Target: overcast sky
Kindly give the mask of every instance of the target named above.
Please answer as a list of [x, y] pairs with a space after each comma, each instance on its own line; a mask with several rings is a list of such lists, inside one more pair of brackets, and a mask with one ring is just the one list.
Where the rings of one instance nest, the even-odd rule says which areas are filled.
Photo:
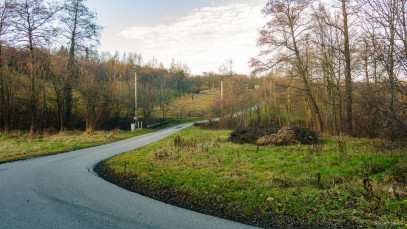
[[257, 31], [265, 23], [261, 11], [267, 0], [170, 0], [88, 0], [88, 6], [98, 13], [99, 22], [104, 28], [101, 40], [101, 50], [113, 53], [117, 51], [122, 52], [135, 52], [141, 54], [146, 63], [154, 57], [168, 67], [173, 59], [177, 62], [184, 62], [190, 67], [193, 74], [200, 74], [204, 72], [218, 72], [219, 66], [230, 58], [234, 62], [233, 70], [238, 73], [249, 74], [248, 60], [258, 54], [256, 42], [258, 36]]

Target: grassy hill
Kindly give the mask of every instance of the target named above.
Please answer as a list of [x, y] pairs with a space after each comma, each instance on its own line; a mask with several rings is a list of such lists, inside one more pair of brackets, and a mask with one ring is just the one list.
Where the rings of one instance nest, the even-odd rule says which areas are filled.
[[[207, 90], [202, 92], [199, 94], [184, 94], [179, 98], [173, 98], [168, 106], [166, 114], [166, 118], [171, 119], [197, 118], [203, 118], [207, 116], [210, 109], [214, 104], [220, 97], [220, 90]], [[153, 112], [153, 116], [156, 118], [162, 117], [162, 112], [159, 107], [156, 107]]]

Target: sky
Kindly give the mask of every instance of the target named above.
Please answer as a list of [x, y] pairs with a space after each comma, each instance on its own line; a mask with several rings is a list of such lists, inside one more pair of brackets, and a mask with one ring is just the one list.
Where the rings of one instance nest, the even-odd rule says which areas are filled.
[[102, 33], [100, 50], [115, 53], [131, 52], [141, 54], [145, 63], [154, 58], [163, 63], [165, 67], [169, 67], [172, 61], [186, 63], [190, 68], [192, 74], [201, 74], [205, 72], [219, 72], [219, 66], [233, 59], [233, 71], [239, 74], [250, 74], [251, 70], [248, 63], [250, 59], [258, 54], [259, 49], [256, 45], [258, 36], [258, 29], [264, 25], [265, 20], [261, 12], [267, 1], [263, 0], [139, 0], [88, 0], [88, 7], [97, 12], [99, 24], [105, 28]]

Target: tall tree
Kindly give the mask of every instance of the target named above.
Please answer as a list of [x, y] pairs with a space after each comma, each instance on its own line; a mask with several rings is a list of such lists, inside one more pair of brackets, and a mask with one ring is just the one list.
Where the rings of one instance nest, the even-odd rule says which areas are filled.
[[86, 125], [86, 132], [92, 133], [97, 126], [100, 121], [101, 116], [106, 112], [103, 105], [103, 89], [102, 85], [103, 85], [95, 74], [91, 72], [89, 68], [84, 67], [80, 70], [80, 74], [79, 78], [80, 84], [78, 89], [83, 99], [84, 107], [85, 105], [85, 110], [83, 113]]
[[24, 44], [28, 49], [29, 56], [28, 73], [30, 80], [30, 91], [28, 100], [30, 121], [30, 133], [34, 134], [36, 130], [38, 95], [39, 92], [37, 83], [38, 84], [34, 70], [35, 58], [35, 53], [36, 49], [50, 42], [55, 35], [56, 29], [52, 26], [52, 22], [55, 18], [55, 15], [59, 9], [55, 5], [45, 4], [43, 0], [17, 0], [15, 6], [16, 20], [14, 25], [16, 30], [17, 38], [18, 36], [17, 42]]
[[9, 131], [10, 118], [9, 111], [9, 107], [10, 107], [8, 103], [9, 99], [7, 97], [9, 88], [6, 81], [4, 77], [3, 66], [3, 59], [2, 50], [5, 43], [7, 39], [6, 37], [10, 32], [9, 28], [12, 23], [13, 15], [14, 1], [10, 0], [1, 1], [0, 10], [0, 106], [1, 110], [0, 115], [0, 129], [3, 125], [3, 127], [6, 132]]
[[305, 45], [308, 39], [307, 33], [309, 28], [306, 26], [310, 24], [306, 16], [311, 2], [310, 0], [274, 0], [268, 2], [266, 6], [263, 10], [264, 15], [271, 16], [271, 19], [260, 32], [259, 45], [265, 48], [260, 55], [262, 57], [268, 58], [270, 54], [275, 55], [268, 59], [266, 63], [262, 61], [253, 59], [251, 62], [253, 66], [259, 67], [263, 70], [269, 70], [279, 64], [284, 63], [291, 64], [296, 70], [297, 74], [301, 79], [303, 83], [305, 92], [311, 104], [312, 109], [317, 117], [320, 130], [323, 131], [324, 127], [320, 111], [314, 95], [311, 89], [309, 76], [308, 67], [305, 61], [306, 57], [300, 48], [301, 45]]
[[61, 21], [65, 26], [65, 31], [64, 36], [69, 42], [69, 59], [67, 69], [69, 76], [65, 84], [64, 89], [65, 115], [64, 119], [66, 120], [70, 117], [73, 104], [72, 103], [72, 81], [75, 77], [75, 57], [77, 53], [85, 53], [90, 49], [99, 44], [100, 32], [102, 27], [97, 24], [97, 17], [95, 12], [90, 10], [85, 4], [87, 0], [66, 0], [63, 5], [63, 13], [61, 17]]
[[352, 95], [352, 86], [351, 63], [351, 54], [350, 50], [349, 31], [348, 22], [347, 1], [349, 0], [341, 0], [342, 5], [343, 25], [344, 44], [345, 66], [345, 77], [346, 111], [346, 122], [347, 130], [349, 134], [352, 134], [353, 130], [352, 105], [353, 96]]
[[392, 111], [395, 97], [396, 75], [395, 77], [396, 57], [396, 30], [397, 0], [390, 0], [386, 1], [380, 0], [371, 0], [367, 1], [364, 1], [363, 13], [365, 16], [365, 32], [371, 40], [375, 48], [373, 51], [374, 57], [384, 66], [388, 79], [390, 92], [389, 107], [390, 111]]
[[341, 109], [337, 109], [338, 105], [337, 96], [337, 88], [341, 85], [336, 83], [339, 74], [336, 74], [337, 64], [339, 58], [338, 51], [342, 42], [341, 35], [337, 28], [329, 26], [325, 23], [328, 20], [338, 20], [338, 18], [334, 19], [328, 10], [322, 4], [315, 8], [314, 9], [313, 18], [314, 18], [313, 41], [315, 45], [317, 53], [316, 57], [322, 76], [321, 82], [325, 85], [325, 97], [324, 101], [327, 109], [326, 126], [330, 133], [335, 134], [339, 134], [341, 128], [338, 122], [337, 112], [341, 113]]

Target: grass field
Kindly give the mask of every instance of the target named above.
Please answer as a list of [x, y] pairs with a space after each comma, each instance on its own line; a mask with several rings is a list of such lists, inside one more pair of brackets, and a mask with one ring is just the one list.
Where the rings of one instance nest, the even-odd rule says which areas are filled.
[[[174, 98], [170, 103], [167, 109], [166, 118], [172, 119], [195, 118], [201, 118], [206, 117], [211, 107], [216, 101], [216, 100], [220, 98], [220, 90], [207, 90], [197, 94], [185, 94], [178, 98]], [[153, 116], [158, 118], [162, 117], [162, 111], [157, 106], [153, 112]]]
[[266, 227], [285, 227], [320, 228], [340, 226], [349, 227], [407, 227], [407, 158], [405, 149], [394, 147], [391, 151], [386, 143], [378, 140], [324, 137], [320, 144], [307, 146], [302, 145], [279, 147], [259, 147], [247, 144], [239, 145], [227, 141], [230, 130], [209, 130], [198, 127], [191, 127], [159, 142], [134, 151], [116, 156], [101, 163], [97, 169], [105, 178], [133, 191], [180, 206], [250, 224]]
[[99, 145], [142, 134], [154, 131], [154, 129], [145, 129], [131, 132], [129, 131], [116, 131], [113, 138], [112, 131], [106, 132], [106, 137], [104, 131], [97, 131], [92, 134], [87, 134], [81, 131], [68, 131], [55, 134], [49, 134], [34, 136], [30, 136], [26, 133], [16, 132], [7, 133], [0, 134], [0, 163], [4, 162], [17, 160], [51, 154]]

